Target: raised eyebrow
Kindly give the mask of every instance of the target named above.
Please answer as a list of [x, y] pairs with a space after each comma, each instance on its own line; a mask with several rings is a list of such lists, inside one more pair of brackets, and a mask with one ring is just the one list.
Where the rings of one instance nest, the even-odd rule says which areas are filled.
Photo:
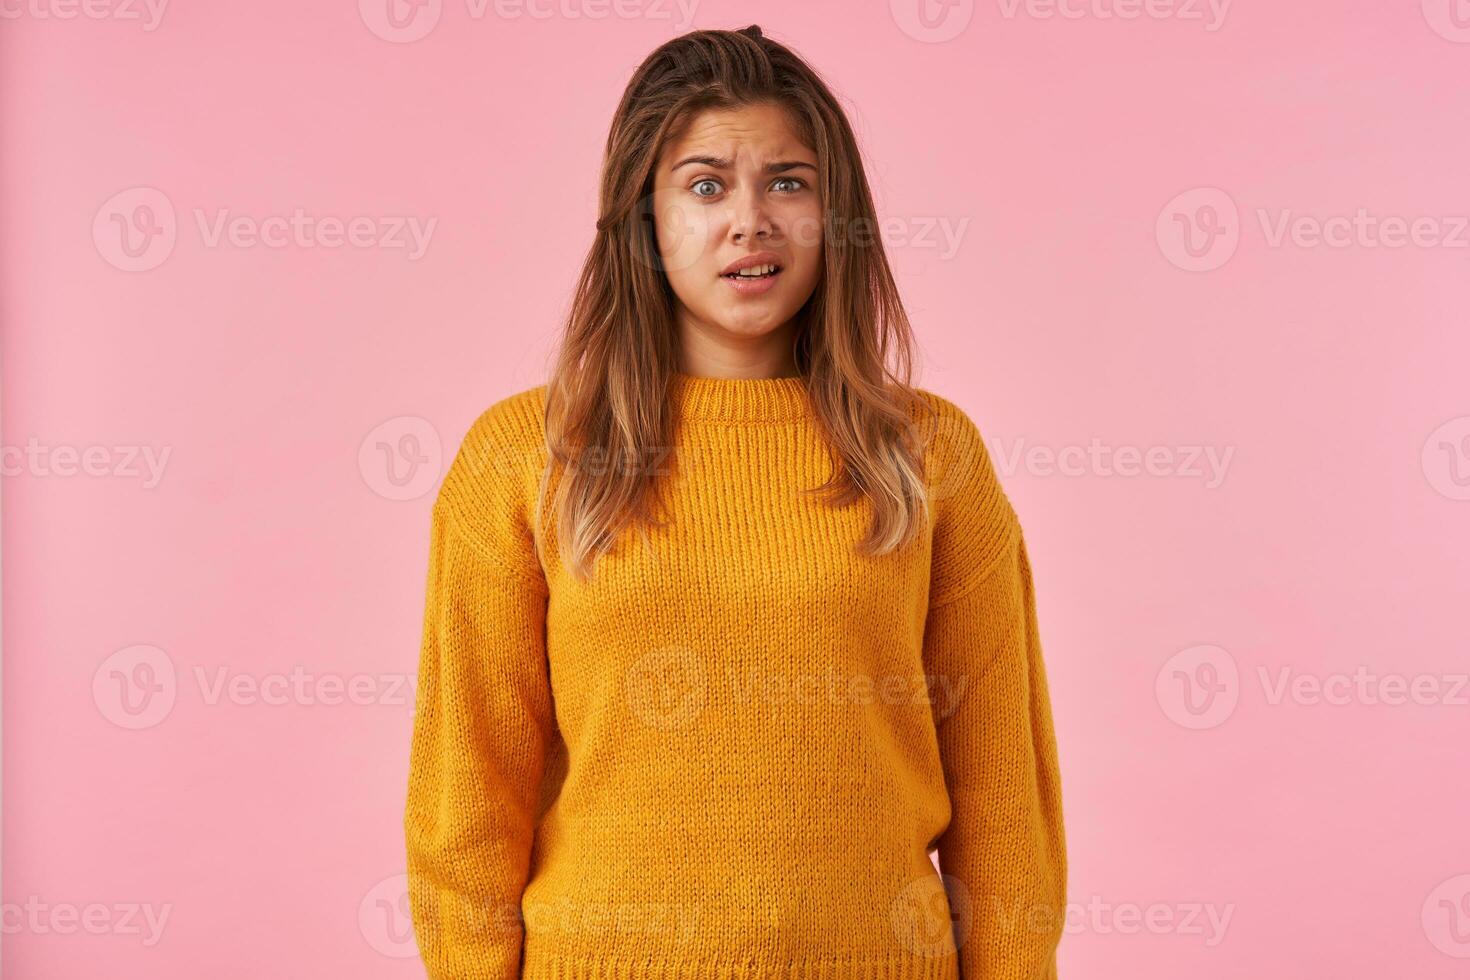
[[[684, 166], [696, 164], [705, 166], [715, 169], [729, 169], [730, 161], [724, 158], [702, 155], [688, 157], [674, 164], [670, 169], [676, 171]], [[813, 164], [803, 161], [781, 161], [767, 164], [763, 170], [769, 174], [782, 173], [793, 169], [804, 168], [810, 169], [815, 173], [817, 169]]]

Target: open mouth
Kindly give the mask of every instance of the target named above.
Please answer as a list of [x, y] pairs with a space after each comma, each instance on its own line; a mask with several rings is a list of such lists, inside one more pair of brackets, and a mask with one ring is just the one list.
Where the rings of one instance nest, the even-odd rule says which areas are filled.
[[776, 264], [759, 265], [740, 270], [734, 273], [724, 274], [723, 278], [739, 281], [753, 281], [770, 278], [780, 273], [783, 267]]

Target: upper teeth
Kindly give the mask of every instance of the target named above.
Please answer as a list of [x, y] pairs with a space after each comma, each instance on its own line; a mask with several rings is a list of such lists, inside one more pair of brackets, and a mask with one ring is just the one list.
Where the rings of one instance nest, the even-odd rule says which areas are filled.
[[738, 270], [732, 274], [744, 276], [756, 276], [765, 274], [776, 271], [777, 266], [773, 264], [768, 264], [764, 265], [752, 266]]

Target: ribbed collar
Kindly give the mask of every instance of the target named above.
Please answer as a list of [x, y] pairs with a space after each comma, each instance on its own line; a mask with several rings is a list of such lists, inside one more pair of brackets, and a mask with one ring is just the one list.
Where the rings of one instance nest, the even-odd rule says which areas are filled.
[[800, 420], [810, 411], [804, 377], [750, 378], [720, 378], [696, 376], [675, 372], [670, 383], [671, 404], [678, 418], [731, 423], [789, 421]]

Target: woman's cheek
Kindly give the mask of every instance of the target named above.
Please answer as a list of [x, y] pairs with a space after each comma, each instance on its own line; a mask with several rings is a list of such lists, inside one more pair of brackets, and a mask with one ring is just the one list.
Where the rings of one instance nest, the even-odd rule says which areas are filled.
[[661, 195], [655, 195], [654, 212], [657, 224], [659, 250], [665, 270], [670, 273], [696, 270], [704, 257], [711, 254], [711, 224], [705, 208], [690, 208], [674, 201], [660, 201]]
[[795, 216], [789, 223], [789, 239], [793, 247], [798, 250], [813, 251], [820, 250], [823, 237], [823, 231], [820, 213], [803, 212]]

